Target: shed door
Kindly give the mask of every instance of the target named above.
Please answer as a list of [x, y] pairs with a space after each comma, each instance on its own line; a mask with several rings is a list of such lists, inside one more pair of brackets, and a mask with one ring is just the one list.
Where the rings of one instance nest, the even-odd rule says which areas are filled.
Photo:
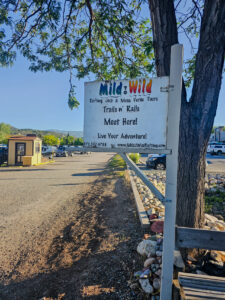
[[15, 163], [18, 164], [22, 164], [22, 156], [25, 156], [25, 145], [26, 147], [25, 143], [16, 143], [16, 154], [15, 152], [16, 156]]

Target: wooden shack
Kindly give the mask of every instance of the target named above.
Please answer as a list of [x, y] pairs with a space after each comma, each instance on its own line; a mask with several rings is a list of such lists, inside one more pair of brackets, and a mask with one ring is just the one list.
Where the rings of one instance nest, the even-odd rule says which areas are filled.
[[30, 166], [41, 163], [41, 158], [42, 140], [34, 135], [30, 135], [24, 136], [19, 135], [17, 136], [13, 136], [9, 138], [8, 143], [8, 165], [17, 165]]

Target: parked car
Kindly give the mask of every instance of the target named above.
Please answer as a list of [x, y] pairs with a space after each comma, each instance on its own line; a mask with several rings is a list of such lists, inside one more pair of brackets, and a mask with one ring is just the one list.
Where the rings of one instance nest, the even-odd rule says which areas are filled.
[[207, 149], [207, 153], [211, 153], [213, 151], [214, 147], [218, 145], [222, 145], [225, 144], [225, 143], [219, 142], [210, 142], [208, 145]]
[[42, 148], [42, 155], [45, 156], [52, 155], [54, 156], [57, 150], [57, 147], [53, 146], [43, 145]]
[[7, 146], [5, 146], [7, 147], [3, 146], [1, 147], [0, 148], [0, 164], [6, 163], [8, 159], [8, 150]]
[[211, 146], [210, 151], [211, 155], [220, 155], [225, 154], [225, 145], [223, 144], [219, 144]]
[[56, 152], [56, 157], [68, 157], [69, 154], [68, 151], [67, 151], [65, 146], [59, 146], [59, 147]]
[[146, 167], [149, 168], [153, 168], [159, 170], [165, 170], [166, 168], [166, 155], [164, 154], [160, 155], [156, 154], [154, 155], [149, 155], [147, 160], [146, 163]]

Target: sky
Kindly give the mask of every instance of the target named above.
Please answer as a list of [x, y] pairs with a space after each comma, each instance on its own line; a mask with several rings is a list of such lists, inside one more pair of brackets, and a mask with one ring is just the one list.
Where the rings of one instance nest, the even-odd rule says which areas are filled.
[[[0, 68], [0, 123], [3, 122], [18, 128], [28, 128], [44, 130], [53, 129], [59, 129], [68, 131], [77, 130], [83, 130], [84, 104], [84, 82], [89, 80], [87, 78], [82, 80], [75, 80], [77, 98], [80, 103], [79, 108], [71, 111], [67, 105], [69, 86], [69, 76], [68, 72], [60, 73], [54, 71], [41, 73], [41, 72], [34, 73], [29, 70], [29, 62], [19, 54], [16, 61], [12, 67], [6, 68]], [[225, 126], [225, 80], [223, 77], [216, 117], [214, 123], [215, 126]], [[181, 38], [180, 42], [184, 44], [184, 58], [189, 57], [190, 49], [188, 42]]]

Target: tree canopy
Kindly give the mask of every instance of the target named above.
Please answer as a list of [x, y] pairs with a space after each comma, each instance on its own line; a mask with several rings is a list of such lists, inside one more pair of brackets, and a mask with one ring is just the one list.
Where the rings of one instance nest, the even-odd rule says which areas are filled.
[[8, 138], [11, 132], [11, 126], [7, 124], [3, 123], [0, 123], [0, 143], [7, 144]]
[[73, 108], [79, 105], [74, 93], [73, 76], [80, 78], [93, 74], [102, 79], [111, 79], [123, 76], [128, 77], [133, 77], [152, 72], [153, 66], [152, 46], [149, 18], [140, 18], [141, 1], [126, 1], [114, 0], [92, 1], [88, 0], [70, 1], [66, 0], [62, 1], [52, 0], [19, 1], [3, 0], [0, 5], [0, 62], [2, 66], [11, 65], [16, 58], [17, 51], [30, 60], [30, 69], [35, 72], [55, 70], [60, 72], [69, 70], [70, 78], [69, 107]]
[[43, 140], [43, 144], [52, 146], [56, 146], [59, 145], [59, 138], [55, 137], [57, 136], [51, 135], [44, 135], [42, 139]]
[[[87, 0], [72, 1], [64, 0], [37, 0], [31, 1], [3, 0], [0, 4], [0, 66], [10, 66], [15, 60], [18, 51], [31, 62], [30, 69], [35, 72], [55, 70], [59, 72], [68, 71], [70, 85], [68, 105], [71, 109], [78, 106], [79, 102], [75, 96], [75, 87], [73, 83], [73, 77], [81, 78], [93, 74], [99, 79], [109, 80], [122, 77], [131, 78], [155, 74], [155, 64], [153, 48], [153, 39], [149, 15], [142, 11], [148, 9], [146, 2], [142, 0], [131, 0], [127, 1], [115, 0], [97, 0], [93, 1]], [[195, 58], [196, 50], [191, 40], [198, 37], [203, 7], [203, 1], [191, 1], [187, 4], [177, 0], [175, 7], [179, 32], [186, 36], [190, 42], [193, 50], [192, 54], [186, 63], [185, 74], [186, 84], [190, 86], [194, 74]]]

